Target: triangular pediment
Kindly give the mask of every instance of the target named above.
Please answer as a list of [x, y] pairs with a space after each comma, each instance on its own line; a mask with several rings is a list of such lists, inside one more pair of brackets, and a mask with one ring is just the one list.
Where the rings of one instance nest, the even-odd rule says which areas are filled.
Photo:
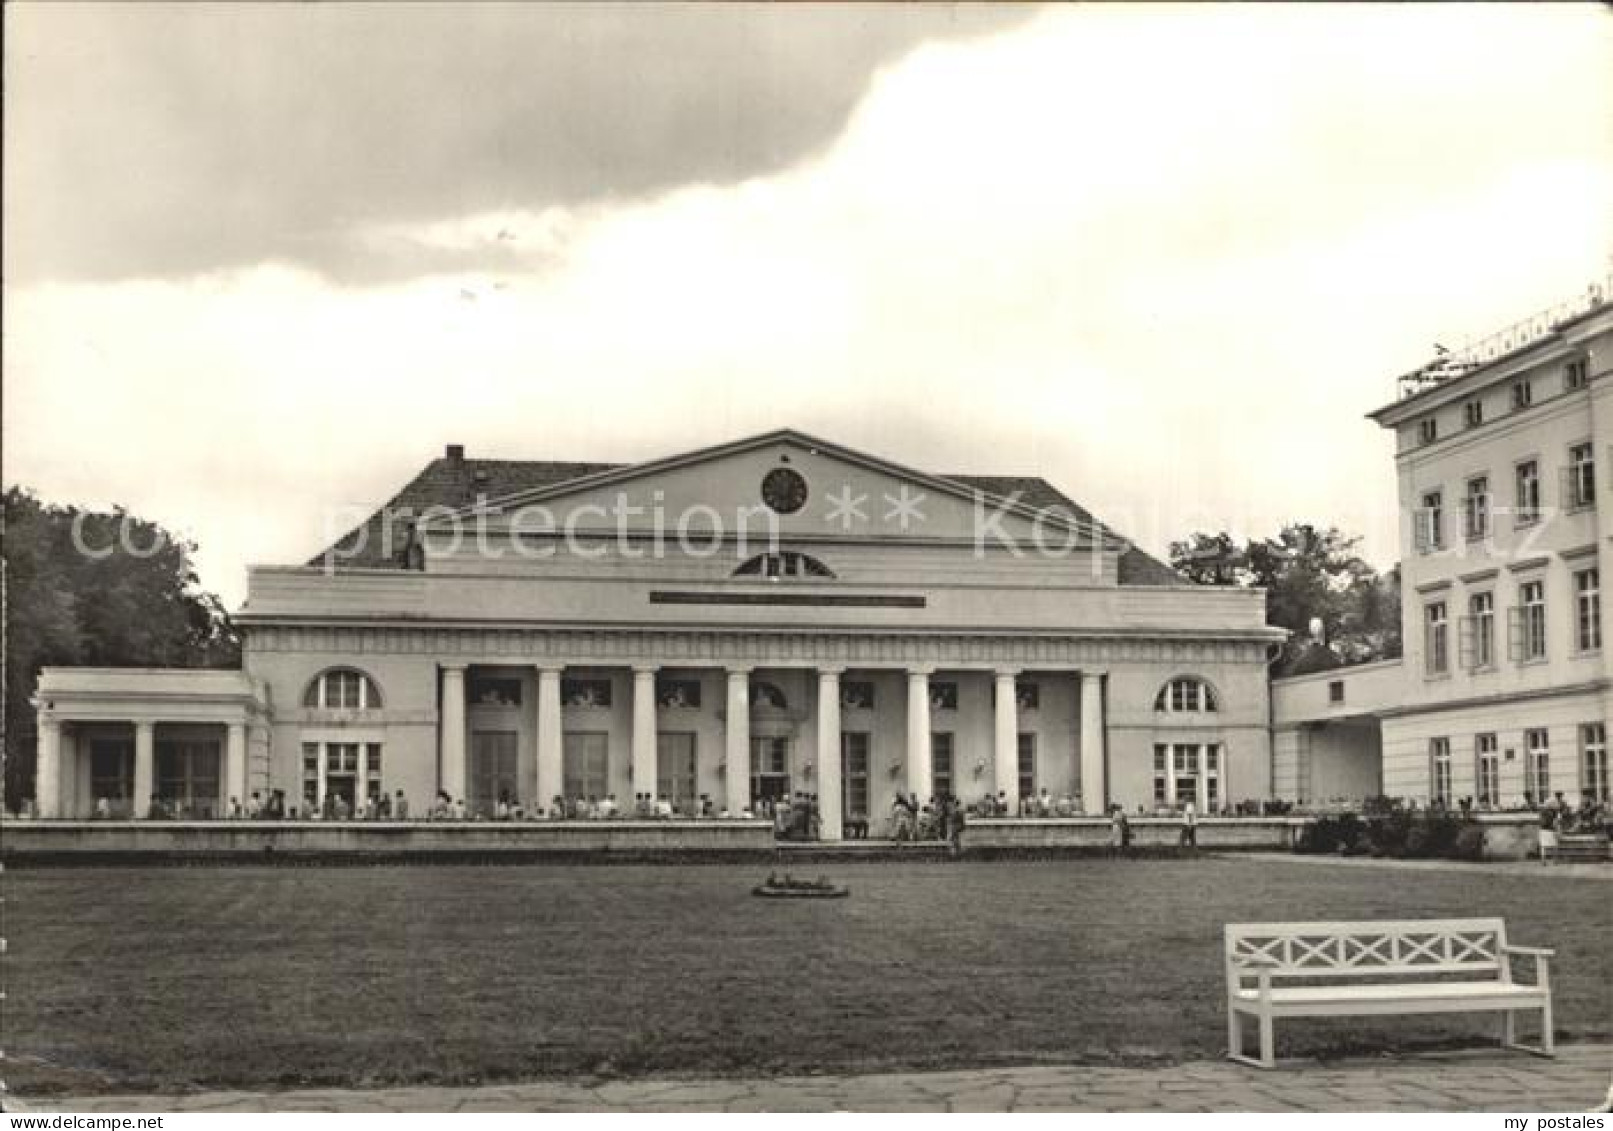
[[781, 537], [803, 541], [879, 540], [1089, 545], [1104, 533], [1074, 508], [984, 491], [964, 483], [911, 469], [791, 430], [782, 430], [667, 458], [615, 468], [570, 481], [489, 499], [460, 513], [459, 519], [479, 515], [494, 528], [506, 524], [517, 529], [592, 532], [724, 534], [754, 538], [776, 528]]

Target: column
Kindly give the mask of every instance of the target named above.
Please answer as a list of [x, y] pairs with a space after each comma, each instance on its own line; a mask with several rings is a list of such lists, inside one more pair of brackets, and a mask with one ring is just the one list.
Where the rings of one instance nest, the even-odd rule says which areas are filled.
[[154, 787], [154, 723], [149, 721], [136, 721], [134, 725], [135, 749], [134, 753], [133, 816], [143, 818], [148, 815]]
[[452, 800], [464, 799], [466, 789], [466, 763], [465, 664], [442, 665], [442, 682], [439, 788], [447, 793]]
[[561, 700], [562, 669], [558, 667], [543, 667], [539, 669], [536, 726], [536, 793], [534, 804], [549, 810], [554, 798], [563, 794], [563, 722]]
[[226, 807], [230, 798], [234, 798], [244, 807], [247, 801], [246, 730], [244, 723], [228, 723], [226, 731], [225, 758], [225, 801]]
[[821, 838], [830, 842], [842, 839], [842, 768], [840, 693], [840, 668], [825, 668], [819, 670], [817, 726], [817, 774]]
[[1105, 811], [1108, 801], [1106, 777], [1105, 728], [1103, 698], [1103, 672], [1084, 672], [1080, 673], [1080, 778], [1083, 809], [1087, 814], [1100, 814]]
[[727, 676], [726, 735], [726, 769], [727, 807], [731, 816], [737, 817], [750, 806], [750, 780], [749, 673], [747, 669], [729, 669]]
[[930, 696], [929, 677], [932, 668], [910, 669], [908, 675], [907, 747], [906, 758], [907, 791], [917, 795], [921, 805], [930, 797], [933, 786], [931, 771]]
[[995, 698], [994, 711], [994, 758], [996, 791], [1004, 796], [1008, 815], [1015, 816], [1019, 815], [1019, 757], [1016, 678], [1018, 674], [1017, 669], [998, 669], [994, 675]]
[[636, 665], [633, 669], [632, 725], [631, 740], [631, 782], [634, 793], [655, 795], [658, 791], [657, 740], [656, 666]]
[[36, 756], [35, 802], [39, 818], [54, 818], [60, 816], [61, 800], [61, 723], [53, 719], [38, 721]]

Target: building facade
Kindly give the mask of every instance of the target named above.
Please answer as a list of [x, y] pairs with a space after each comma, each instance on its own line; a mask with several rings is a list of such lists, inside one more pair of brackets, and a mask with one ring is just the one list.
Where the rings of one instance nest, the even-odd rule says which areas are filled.
[[825, 837], [839, 837], [846, 820], [884, 817], [898, 790], [930, 798], [1049, 795], [1089, 813], [1194, 803], [1205, 812], [1272, 792], [1267, 654], [1283, 634], [1265, 626], [1263, 592], [1190, 586], [1040, 479], [927, 474], [788, 430], [632, 466], [475, 460], [452, 446], [376, 513], [307, 565], [253, 568], [237, 623], [244, 639], [241, 673], [47, 669], [41, 677], [38, 805], [45, 816], [88, 816], [103, 798], [116, 812], [142, 815], [151, 796], [199, 817], [226, 812], [232, 800], [279, 791], [300, 812], [402, 791], [418, 815], [440, 790], [485, 813], [502, 797], [549, 810], [555, 798], [654, 795], [689, 813], [707, 796], [715, 810], [738, 816], [795, 791], [818, 795]]
[[1402, 397], [1369, 417], [1393, 433], [1402, 529], [1403, 661], [1279, 681], [1273, 686], [1275, 775], [1280, 795], [1315, 801], [1379, 794], [1455, 805], [1464, 797], [1481, 807], [1509, 807], [1561, 793], [1570, 801], [1609, 797], [1607, 731], [1613, 711], [1613, 654], [1601, 584], [1613, 565], [1613, 312], [1602, 287], [1574, 306], [1515, 326], [1460, 357], [1446, 358], [1402, 380]]

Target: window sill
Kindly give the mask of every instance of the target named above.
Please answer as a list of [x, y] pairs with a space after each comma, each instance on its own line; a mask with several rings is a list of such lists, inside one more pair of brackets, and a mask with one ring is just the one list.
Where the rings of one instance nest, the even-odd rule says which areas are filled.
[[1517, 661], [1519, 667], [1527, 667], [1544, 665], [1549, 662], [1549, 657], [1543, 655], [1540, 656], [1524, 658]]
[[1470, 676], [1473, 677], [1495, 674], [1500, 670], [1494, 662], [1481, 665], [1468, 667], [1465, 672]]
[[1516, 530], [1527, 529], [1539, 525], [1541, 518], [1539, 514], [1530, 516], [1520, 515], [1515, 519], [1513, 527]]
[[1564, 507], [1563, 512], [1566, 515], [1570, 515], [1577, 514], [1588, 511], [1593, 511], [1596, 507], [1596, 503], [1595, 498], [1584, 502], [1572, 503]]
[[1444, 671], [1430, 672], [1425, 673], [1424, 678], [1425, 682], [1448, 681], [1451, 677], [1451, 673], [1447, 670]]

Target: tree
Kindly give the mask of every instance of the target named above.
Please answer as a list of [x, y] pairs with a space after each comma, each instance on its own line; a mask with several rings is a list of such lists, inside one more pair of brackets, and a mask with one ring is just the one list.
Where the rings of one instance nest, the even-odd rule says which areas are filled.
[[1258, 586], [1266, 589], [1267, 623], [1290, 630], [1291, 636], [1274, 668], [1279, 675], [1299, 674], [1374, 659], [1391, 658], [1400, 654], [1398, 569], [1382, 577], [1355, 552], [1360, 540], [1333, 528], [1320, 529], [1310, 524], [1296, 523], [1284, 527], [1274, 538], [1252, 539], [1240, 548], [1229, 535], [1197, 533], [1170, 548], [1171, 565], [1191, 580], [1203, 584]]
[[6, 804], [13, 806], [32, 794], [36, 729], [32, 699], [41, 667], [51, 665], [186, 667], [230, 667], [240, 664], [239, 640], [219, 599], [201, 588], [192, 560], [197, 546], [119, 508], [109, 513], [45, 504], [26, 488], [7, 488], [1, 512], [5, 586], [4, 781]]

